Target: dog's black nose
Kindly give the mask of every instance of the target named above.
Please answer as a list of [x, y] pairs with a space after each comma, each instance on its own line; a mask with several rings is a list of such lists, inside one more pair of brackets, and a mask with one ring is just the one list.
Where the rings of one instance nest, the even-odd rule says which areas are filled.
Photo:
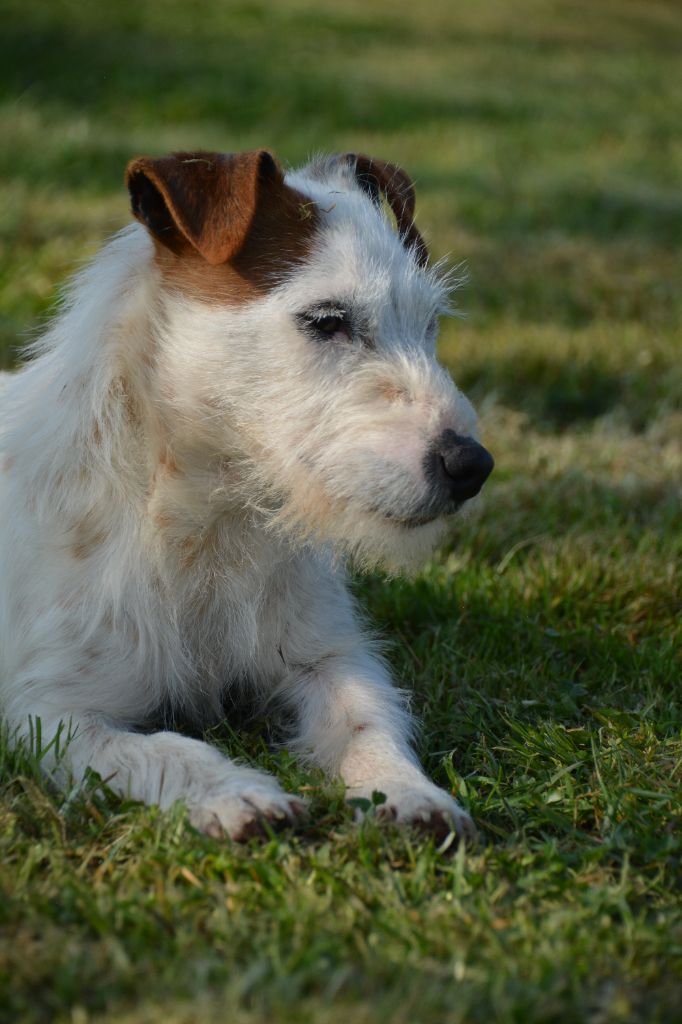
[[478, 494], [494, 467], [493, 457], [483, 446], [470, 437], [461, 437], [452, 430], [445, 430], [437, 440], [434, 449], [435, 470], [440, 485], [447, 493], [450, 501], [461, 502], [471, 498]]

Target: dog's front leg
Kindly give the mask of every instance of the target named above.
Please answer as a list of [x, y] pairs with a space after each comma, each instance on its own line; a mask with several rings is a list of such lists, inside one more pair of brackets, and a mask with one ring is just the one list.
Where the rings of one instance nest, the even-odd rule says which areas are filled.
[[374, 792], [382, 792], [387, 800], [377, 808], [377, 814], [402, 824], [412, 824], [441, 836], [453, 829], [461, 836], [474, 837], [475, 828], [470, 817], [449, 794], [432, 783], [423, 772], [410, 745], [411, 722], [400, 693], [393, 685], [382, 663], [361, 649], [356, 655], [326, 659], [291, 680], [285, 688], [287, 703], [295, 710], [298, 726], [292, 744], [295, 750], [333, 775], [340, 776], [346, 784], [348, 796], [371, 799]]
[[187, 807], [191, 823], [200, 830], [215, 836], [227, 835], [240, 841], [263, 831], [264, 821], [273, 826], [296, 823], [306, 816], [305, 806], [301, 799], [282, 790], [276, 780], [266, 773], [234, 763], [206, 743], [171, 732], [143, 734], [116, 727], [96, 716], [75, 717], [63, 714], [60, 727], [57, 719], [41, 718], [41, 731], [44, 741], [59, 735], [65, 739], [61, 756], [57, 757], [58, 743], [49, 744], [41, 763], [62, 787], [84, 778], [88, 769], [95, 770], [114, 791], [126, 797], [167, 808], [180, 799]]

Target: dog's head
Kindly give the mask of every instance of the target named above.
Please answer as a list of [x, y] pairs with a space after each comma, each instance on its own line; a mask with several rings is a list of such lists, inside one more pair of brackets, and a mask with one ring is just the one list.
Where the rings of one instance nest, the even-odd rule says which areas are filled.
[[204, 446], [235, 468], [224, 501], [262, 515], [301, 537], [328, 541], [366, 561], [406, 566], [426, 555], [443, 535], [444, 521], [478, 493], [493, 468], [492, 456], [478, 443], [475, 412], [435, 358], [439, 315], [448, 311], [448, 284], [439, 268], [429, 268], [426, 244], [414, 224], [414, 186], [404, 170], [355, 153], [322, 159], [286, 176], [269, 153], [262, 151], [232, 155], [198, 153], [132, 161], [126, 174], [134, 212], [153, 237], [163, 305], [156, 369], [168, 427], [178, 445]]

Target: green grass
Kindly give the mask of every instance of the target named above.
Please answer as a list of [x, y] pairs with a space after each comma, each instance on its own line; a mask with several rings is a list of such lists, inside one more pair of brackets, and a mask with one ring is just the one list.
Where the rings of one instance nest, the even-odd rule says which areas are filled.
[[0, 364], [11, 365], [15, 347], [52, 307], [61, 281], [128, 217], [121, 172], [130, 154], [195, 147], [235, 149], [267, 144], [292, 164], [314, 150], [362, 149], [405, 164], [417, 179], [420, 219], [435, 253], [466, 260], [471, 281], [459, 297], [468, 317], [444, 327], [441, 355], [478, 404], [497, 464], [482, 510], [414, 581], [365, 578], [356, 587], [376, 626], [391, 640], [390, 657], [424, 722], [419, 750], [430, 773], [470, 807], [484, 836], [481, 848], [437, 851], [429, 841], [352, 821], [340, 790], [267, 749], [267, 731], [215, 733], [213, 741], [278, 773], [289, 787], [305, 787], [313, 806], [311, 825], [302, 832], [239, 848], [196, 835], [182, 817], [117, 801], [93, 780], [86, 794], [55, 795], [43, 785], [35, 756], [0, 748], [0, 1020], [35, 1022], [403, 1024], [678, 1022], [682, 1003], [682, 807], [681, 622], [682, 324], [682, 69], [678, 56], [682, 14], [675, 0], [483, 0], [479, 3], [387, 0], [284, 0], [280, 3], [4, 0], [0, 40]]

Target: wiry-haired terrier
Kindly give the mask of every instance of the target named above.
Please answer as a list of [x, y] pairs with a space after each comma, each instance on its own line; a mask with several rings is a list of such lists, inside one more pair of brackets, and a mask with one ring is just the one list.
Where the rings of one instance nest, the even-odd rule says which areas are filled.
[[267, 151], [229, 155], [201, 152], [132, 160], [126, 176], [137, 223], [119, 233], [77, 280], [63, 309], [21, 370], [0, 380], [0, 691], [5, 724], [19, 737], [39, 718], [45, 744], [64, 727], [70, 738], [62, 757], [45, 764], [58, 778], [79, 780], [92, 768], [118, 792], [163, 808], [182, 799], [196, 828], [241, 839], [268, 823], [294, 823], [305, 814], [305, 803], [264, 772], [232, 762], [208, 744], [152, 725], [179, 715], [203, 726], [225, 716], [223, 701], [283, 709], [289, 749], [345, 782], [350, 797], [387, 796], [379, 811], [399, 823], [470, 835], [474, 827], [463, 809], [425, 776], [410, 747], [410, 715], [363, 628], [346, 582], [342, 556], [394, 568], [418, 563], [444, 535], [447, 518], [478, 493], [494, 463], [477, 441], [476, 414], [434, 357], [438, 318], [447, 303], [447, 281], [429, 265], [425, 243], [413, 223], [414, 187], [403, 170], [379, 160], [349, 154], [322, 159], [286, 175]]

